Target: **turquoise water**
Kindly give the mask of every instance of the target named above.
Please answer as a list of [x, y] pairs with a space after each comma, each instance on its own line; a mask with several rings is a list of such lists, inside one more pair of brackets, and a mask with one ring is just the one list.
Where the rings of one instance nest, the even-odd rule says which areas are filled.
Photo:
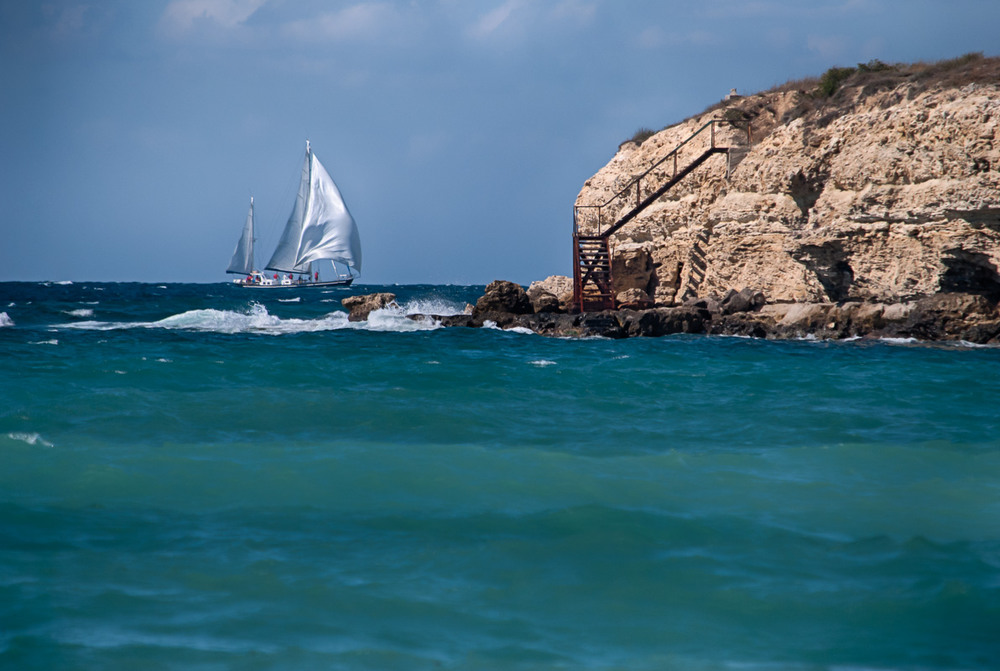
[[[996, 669], [1000, 659], [1000, 350], [900, 342], [782, 342], [687, 336], [616, 341], [555, 339], [490, 329], [444, 329], [405, 318], [405, 312], [455, 313], [481, 294], [482, 288], [421, 286], [255, 292], [226, 285], [72, 284], [0, 283], [0, 668], [34, 669]], [[401, 309], [376, 312], [366, 323], [348, 323], [339, 298], [381, 289], [398, 293]]]

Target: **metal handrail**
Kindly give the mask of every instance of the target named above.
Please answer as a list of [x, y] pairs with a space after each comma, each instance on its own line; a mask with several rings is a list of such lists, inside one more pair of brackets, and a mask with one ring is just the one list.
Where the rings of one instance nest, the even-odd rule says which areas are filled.
[[[573, 219], [573, 235], [579, 234], [579, 213], [583, 210], [597, 210], [597, 235], [601, 236], [602, 210], [616, 200], [635, 190], [637, 204], [642, 201], [641, 192], [641, 181], [657, 168], [670, 159], [674, 159], [673, 178], [677, 176], [678, 168], [677, 159], [680, 152], [684, 147], [707, 129], [711, 130], [710, 149], [715, 150], [715, 126], [722, 123], [735, 126], [738, 122], [725, 119], [711, 119], [668, 153], [654, 163], [642, 173], [632, 179], [621, 189], [602, 203], [594, 205], [584, 205], [574, 206]], [[747, 129], [749, 141], [750, 128], [748, 124]]]

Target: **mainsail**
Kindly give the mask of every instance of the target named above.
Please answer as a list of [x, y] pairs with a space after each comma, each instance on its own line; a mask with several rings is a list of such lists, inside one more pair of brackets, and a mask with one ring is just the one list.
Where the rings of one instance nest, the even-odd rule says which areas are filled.
[[250, 206], [245, 225], [241, 236], [236, 246], [230, 263], [226, 271], [228, 273], [244, 275], [248, 275], [254, 270], [253, 266], [254, 260], [254, 219], [253, 200], [251, 196]]
[[308, 273], [311, 262], [325, 259], [344, 264], [357, 273], [361, 271], [361, 247], [357, 226], [346, 205], [337, 186], [314, 154], [307, 141], [306, 155], [296, 201], [277, 247], [266, 267], [270, 270], [293, 273]]

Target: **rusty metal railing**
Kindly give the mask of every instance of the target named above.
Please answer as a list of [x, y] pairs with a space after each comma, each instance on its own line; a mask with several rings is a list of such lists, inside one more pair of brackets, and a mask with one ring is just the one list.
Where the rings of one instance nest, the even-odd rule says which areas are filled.
[[[668, 153], [655, 162], [641, 174], [633, 178], [621, 189], [605, 201], [599, 204], [574, 206], [573, 217], [573, 230], [574, 236], [580, 233], [581, 227], [587, 227], [587, 236], [603, 236], [612, 232], [604, 228], [621, 219], [620, 214], [627, 206], [632, 205], [628, 219], [650, 203], [644, 201], [644, 193], [648, 201], [653, 194], [658, 195], [664, 184], [670, 184], [686, 174], [709, 154], [727, 151], [729, 147], [717, 147], [716, 142], [716, 125], [739, 127], [741, 123], [723, 119], [711, 119]], [[679, 162], [682, 150], [707, 131], [709, 146], [689, 162]], [[751, 139], [749, 123], [746, 127], [748, 145]], [[664, 172], [661, 167], [672, 162], [668, 172]]]

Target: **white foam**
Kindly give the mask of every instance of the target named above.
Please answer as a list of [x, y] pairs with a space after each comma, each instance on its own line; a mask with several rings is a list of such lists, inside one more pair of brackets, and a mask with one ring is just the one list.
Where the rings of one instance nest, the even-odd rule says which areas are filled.
[[406, 314], [423, 314], [421, 313], [409, 313], [402, 307], [396, 305], [371, 311], [366, 322], [353, 322], [360, 328], [367, 330], [382, 332], [408, 332], [434, 330], [442, 328], [439, 322], [428, 317], [417, 319], [410, 319]]
[[553, 365], [557, 365], [557, 362], [549, 360], [541, 359], [543, 360], [538, 360], [530, 361], [529, 363], [540, 367], [544, 367]]
[[416, 298], [405, 302], [400, 306], [404, 314], [411, 315], [415, 314], [441, 316], [450, 316], [463, 314], [466, 308], [465, 303], [459, 303], [438, 298]]
[[271, 335], [332, 330], [346, 327], [347, 317], [342, 313], [335, 313], [313, 320], [291, 319], [282, 319], [269, 313], [263, 305], [255, 303], [245, 312], [239, 312], [210, 309], [193, 310], [169, 317], [149, 324], [149, 328], [158, 328], [217, 332], [224, 333], [259, 333]]
[[910, 337], [908, 338], [894, 338], [887, 337], [879, 339], [882, 341], [891, 344], [914, 344], [919, 342], [918, 339]]
[[37, 433], [30, 433], [12, 432], [7, 434], [8, 438], [21, 441], [31, 445], [39, 444], [46, 447], [53, 447], [53, 444], [45, 440]]
[[5, 327], [14, 326], [14, 322], [8, 315], [6, 312], [0, 312], [0, 327]]
[[402, 308], [394, 307], [373, 311], [366, 322], [349, 322], [346, 312], [336, 311], [315, 319], [283, 319], [268, 312], [265, 306], [254, 303], [245, 312], [211, 309], [192, 310], [152, 322], [114, 322], [86, 321], [63, 324], [60, 328], [106, 331], [140, 328], [198, 331], [230, 334], [249, 333], [276, 335], [327, 331], [345, 329], [407, 332], [440, 329], [440, 323], [430, 319], [415, 320], [407, 317]]
[[293, 297], [295, 298], [282, 299], [278, 299], [278, 302], [289, 303], [296, 303], [301, 302], [301, 297]]
[[505, 329], [499, 327], [496, 322], [489, 320], [484, 320], [482, 328], [486, 329], [502, 331], [508, 333], [513, 333], [529, 335], [535, 335], [535, 332], [530, 329], [525, 327], [517, 326]]
[[59, 344], [57, 339], [49, 339], [51, 340], [37, 341], [31, 343], [31, 344], [44, 345], [57, 345]]
[[67, 314], [74, 317], [89, 317], [93, 316], [95, 310], [87, 308], [76, 309], [67, 311], [63, 311]]
[[960, 347], [975, 348], [995, 348], [995, 345], [988, 344], [974, 343], [969, 341], [963, 340], [955, 341], [956, 346]]

